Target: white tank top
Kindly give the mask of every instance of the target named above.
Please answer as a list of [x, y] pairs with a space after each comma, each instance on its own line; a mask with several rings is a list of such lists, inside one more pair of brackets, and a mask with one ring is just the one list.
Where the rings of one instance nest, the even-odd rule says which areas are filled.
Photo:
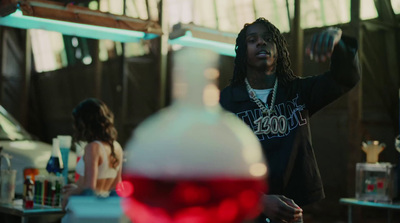
[[[98, 166], [98, 175], [97, 179], [101, 179], [114, 178], [117, 176], [117, 173], [120, 167], [120, 165], [119, 165], [115, 168], [110, 167], [109, 165], [108, 156], [105, 149], [103, 144], [99, 141], [93, 141], [99, 144], [102, 151], [102, 154], [103, 160], [102, 164]], [[84, 160], [82, 157], [78, 162], [76, 166], [76, 171], [79, 175], [84, 176], [85, 168]]]

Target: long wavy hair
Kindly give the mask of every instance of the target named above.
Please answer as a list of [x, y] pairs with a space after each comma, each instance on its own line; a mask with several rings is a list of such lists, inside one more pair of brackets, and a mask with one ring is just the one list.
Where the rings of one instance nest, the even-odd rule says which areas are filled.
[[117, 131], [114, 126], [114, 115], [112, 112], [104, 102], [98, 99], [94, 98], [88, 98], [79, 103], [73, 110], [72, 114], [74, 121], [74, 127], [75, 131], [73, 136], [74, 142], [81, 141], [85, 141], [89, 143], [97, 140], [105, 142], [109, 144], [111, 148], [111, 163], [113, 168], [115, 168], [119, 162], [118, 158], [116, 156], [114, 148], [114, 142], [117, 138]]
[[243, 84], [245, 79], [247, 75], [247, 50], [246, 35], [248, 27], [255, 24], [261, 24], [265, 26], [268, 32], [270, 32], [275, 43], [277, 48], [278, 54], [276, 69], [276, 74], [281, 84], [285, 84], [289, 81], [295, 79], [296, 77], [290, 67], [291, 64], [287, 47], [288, 45], [285, 39], [278, 29], [271, 23], [267, 19], [260, 17], [252, 23], [246, 23], [242, 29], [239, 33], [236, 39], [236, 44], [235, 48], [236, 56], [234, 62], [234, 69], [233, 76], [231, 80], [231, 85], [238, 85]]

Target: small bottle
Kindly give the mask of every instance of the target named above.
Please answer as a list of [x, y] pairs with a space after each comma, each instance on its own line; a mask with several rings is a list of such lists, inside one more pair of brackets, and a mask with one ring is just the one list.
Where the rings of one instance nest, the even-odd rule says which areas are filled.
[[51, 182], [48, 176], [44, 181], [43, 192], [43, 204], [46, 205], [50, 205], [49, 191], [51, 191]]
[[35, 190], [34, 197], [34, 203], [42, 205], [43, 203], [43, 188], [44, 176], [42, 175], [38, 175], [37, 177], [36, 175], [35, 181], [34, 192]]
[[23, 193], [23, 207], [26, 208], [33, 208], [34, 187], [34, 183], [31, 178], [31, 175], [27, 175], [27, 176], [24, 182]]
[[64, 178], [58, 177], [55, 181], [55, 186], [56, 190], [55, 193], [56, 193], [55, 202], [54, 206], [60, 206], [61, 202], [61, 195], [63, 194], [61, 194], [63, 183], [62, 185], [63, 179]]
[[62, 162], [62, 160], [60, 160], [60, 156], [59, 141], [57, 138], [53, 138], [53, 144], [51, 156], [47, 164], [46, 169], [50, 174], [52, 173], [56, 175], [59, 175], [62, 171], [63, 167]]

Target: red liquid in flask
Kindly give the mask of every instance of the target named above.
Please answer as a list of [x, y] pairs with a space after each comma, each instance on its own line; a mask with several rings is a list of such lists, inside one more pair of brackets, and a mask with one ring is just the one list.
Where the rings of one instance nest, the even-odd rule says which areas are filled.
[[133, 194], [123, 201], [123, 208], [128, 217], [136, 223], [147, 223], [151, 222], [166, 223], [239, 223], [246, 219], [251, 219], [256, 217], [260, 212], [258, 204], [261, 193], [266, 191], [266, 185], [264, 179], [249, 178], [193, 179], [181, 179], [177, 180], [159, 179], [153, 179], [135, 175], [125, 175], [124, 179], [132, 183], [134, 188]]
[[[248, 126], [233, 114], [223, 110], [219, 104], [219, 91], [214, 82], [220, 73], [215, 69], [209, 69], [209, 63], [199, 62], [198, 55], [186, 54], [179, 58], [180, 63], [175, 67], [174, 76], [175, 99], [173, 104], [152, 116], [135, 129], [135, 133], [126, 145], [127, 153], [127, 161], [124, 169], [123, 180], [132, 183], [132, 193], [123, 199], [123, 211], [133, 223], [240, 223], [245, 219], [255, 218], [260, 212], [258, 205], [261, 194], [266, 191], [267, 166], [263, 158], [261, 145], [258, 139]], [[210, 61], [215, 61], [208, 57], [203, 57]]]

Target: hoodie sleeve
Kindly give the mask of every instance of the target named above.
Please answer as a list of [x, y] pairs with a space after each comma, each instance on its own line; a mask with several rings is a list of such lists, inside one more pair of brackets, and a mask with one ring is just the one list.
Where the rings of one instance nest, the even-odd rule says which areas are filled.
[[335, 47], [330, 60], [330, 69], [323, 74], [309, 77], [301, 78], [300, 81], [300, 90], [311, 116], [313, 114], [334, 101], [354, 87], [356, 86], [360, 79], [360, 70], [357, 51], [357, 40], [353, 38], [345, 36], [344, 35]]
[[356, 39], [346, 36], [342, 36], [341, 40], [335, 48], [332, 54], [331, 58], [330, 73], [329, 73], [336, 82], [344, 87], [348, 87], [350, 89], [354, 87], [358, 83], [360, 79], [360, 68], [358, 58], [358, 52], [357, 54], [358, 47]]

